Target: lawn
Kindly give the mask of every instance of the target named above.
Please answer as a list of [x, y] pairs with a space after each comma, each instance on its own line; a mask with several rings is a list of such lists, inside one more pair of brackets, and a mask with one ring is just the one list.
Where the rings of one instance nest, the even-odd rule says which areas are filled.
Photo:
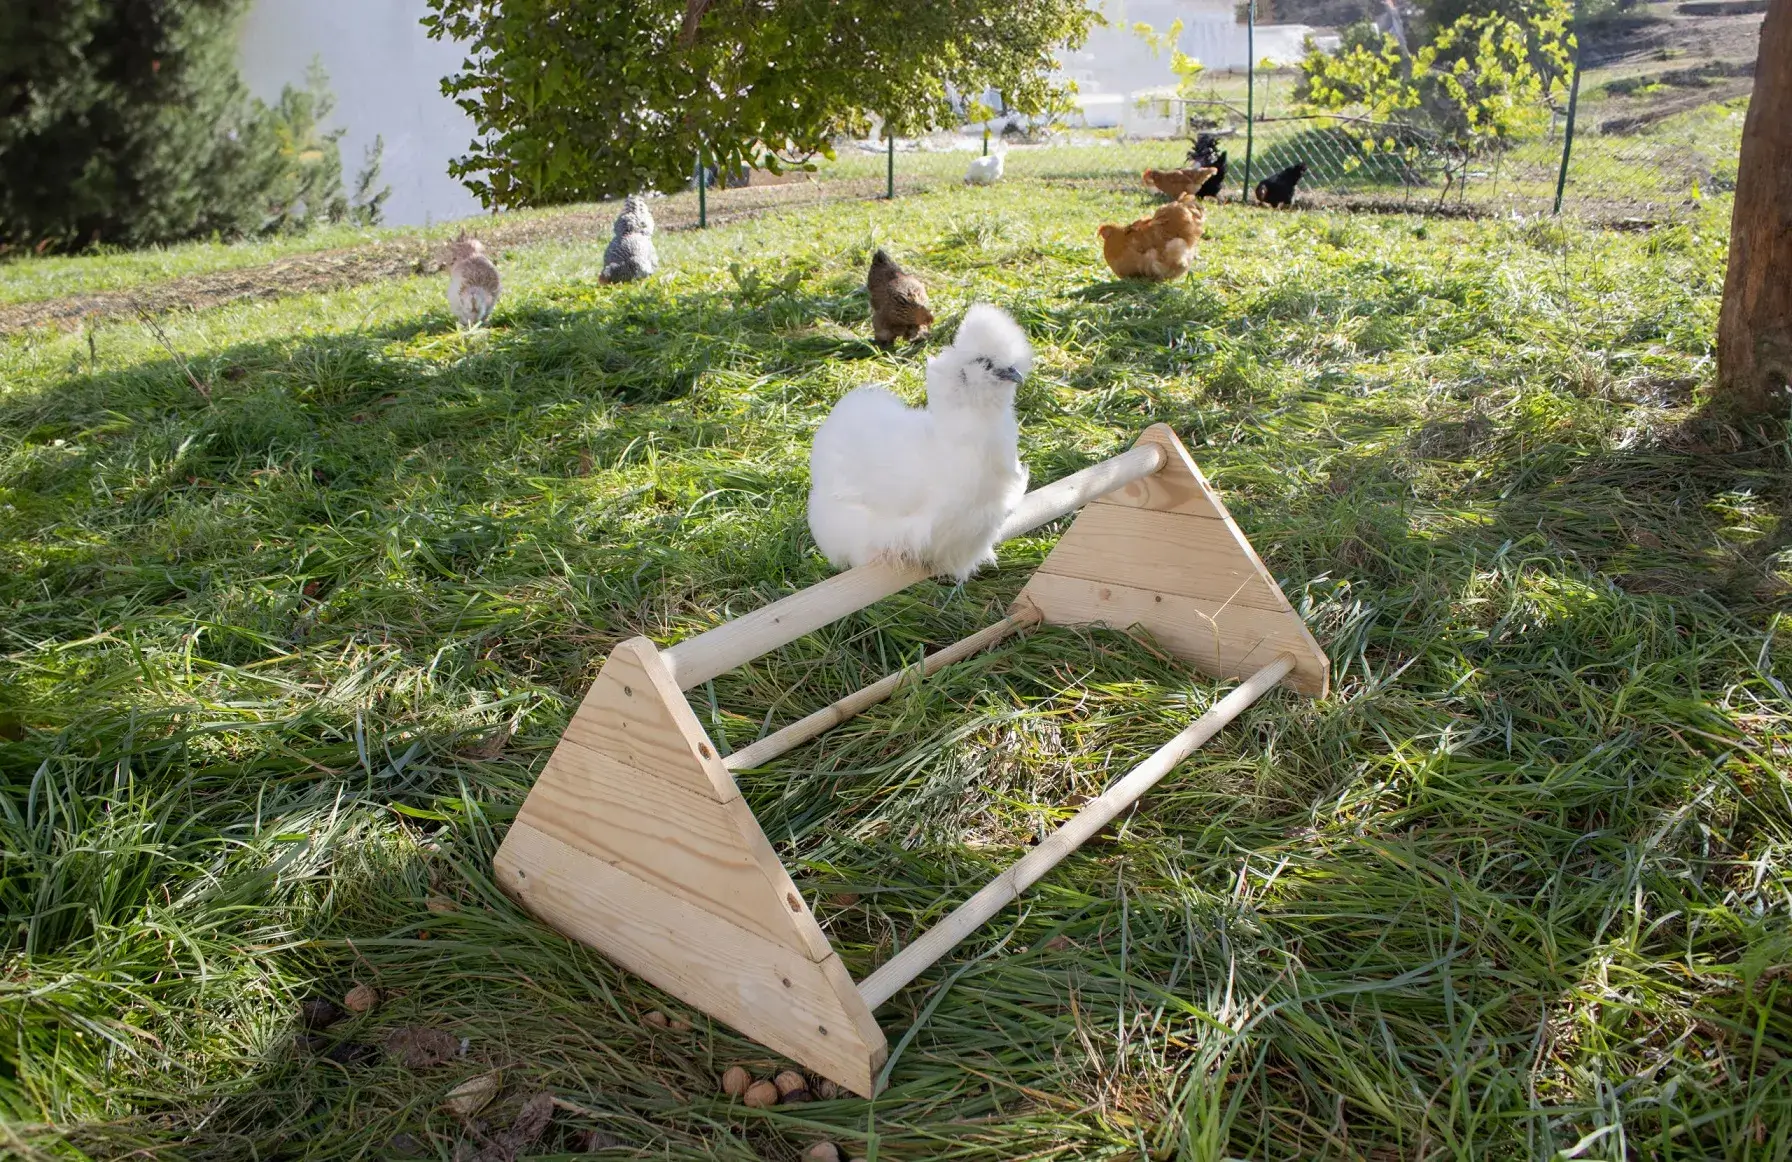
[[[1604, 232], [1570, 224], [1217, 209], [1196, 275], [1162, 288], [1109, 281], [1092, 230], [1145, 208], [1142, 192], [1007, 185], [835, 205], [660, 237], [665, 277], [625, 288], [598, 285], [599, 245], [550, 242], [500, 253], [506, 294], [488, 331], [457, 333], [435, 275], [163, 317], [166, 343], [137, 320], [0, 339], [0, 1148], [28, 1158], [325, 1159], [473, 1156], [472, 1133], [439, 1106], [454, 1085], [497, 1068], [504, 1088], [479, 1116], [495, 1130], [540, 1090], [562, 1099], [537, 1154], [598, 1143], [605, 1158], [792, 1159], [822, 1137], [870, 1159], [1792, 1158], [1792, 620], [1792, 446], [1702, 416], [1728, 224], [1725, 201], [1652, 231]], [[879, 1012], [895, 1058], [884, 1094], [751, 1111], [717, 1092], [724, 1068], [776, 1069], [768, 1053], [538, 925], [496, 890], [494, 848], [610, 645], [636, 633], [670, 643], [827, 575], [804, 527], [807, 439], [842, 391], [876, 379], [918, 396], [921, 354], [870, 347], [863, 263], [880, 243], [927, 280], [946, 335], [970, 301], [999, 302], [1027, 326], [1040, 361], [1020, 395], [1023, 456], [1040, 483], [1117, 452], [1153, 420], [1174, 425], [1332, 658], [1334, 693], [1322, 702], [1274, 692], [1179, 769], [1134, 812]], [[855, 976], [865, 973], [1226, 690], [1121, 629], [1041, 629], [942, 674], [739, 781]], [[1017, 542], [962, 590], [928, 582], [690, 693], [712, 737], [733, 748], [996, 618], [1062, 525]], [[411, 1025], [445, 1030], [465, 1051], [432, 1070], [359, 1050]], [[305, 1040], [301, 1003], [374, 986], [380, 1005]]]

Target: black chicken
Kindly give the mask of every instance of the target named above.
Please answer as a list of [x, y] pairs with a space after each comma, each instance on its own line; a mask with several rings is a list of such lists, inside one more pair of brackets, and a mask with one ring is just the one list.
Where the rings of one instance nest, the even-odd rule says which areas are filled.
[[1197, 198], [1220, 198], [1227, 171], [1227, 152], [1219, 151], [1212, 159], [1201, 164], [1214, 168], [1216, 172], [1196, 192]]
[[1191, 166], [1217, 170], [1195, 193], [1198, 198], [1218, 198], [1221, 194], [1227, 171], [1227, 153], [1219, 148], [1220, 135], [1210, 132], [1200, 132], [1186, 157]]
[[1214, 165], [1216, 156], [1218, 155], [1219, 135], [1211, 132], [1200, 132], [1188, 153], [1187, 160], [1193, 167], [1208, 167]]
[[1283, 208], [1291, 206], [1297, 186], [1306, 172], [1305, 163], [1297, 163], [1257, 183], [1255, 191], [1256, 197], [1261, 204], [1274, 208]]

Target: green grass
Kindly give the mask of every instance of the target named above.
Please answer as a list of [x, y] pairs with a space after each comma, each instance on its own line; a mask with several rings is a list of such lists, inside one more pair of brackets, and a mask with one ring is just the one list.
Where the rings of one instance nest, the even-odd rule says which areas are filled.
[[[543, 1150], [594, 1126], [626, 1145], [607, 1156], [789, 1160], [821, 1135], [877, 1159], [1784, 1158], [1792, 1155], [1792, 736], [1788, 447], [1693, 417], [1685, 395], [1709, 377], [1728, 207], [1648, 233], [1603, 233], [1570, 224], [1215, 210], [1198, 276], [1169, 287], [1114, 284], [1097, 258], [1092, 230], [1148, 204], [1134, 194], [1017, 184], [825, 207], [661, 239], [666, 277], [630, 288], [597, 285], [598, 246], [518, 248], [490, 330], [456, 333], [434, 277], [167, 317], [166, 330], [209, 400], [137, 322], [5, 339], [0, 362], [0, 1140], [23, 1157], [385, 1159], [402, 1131], [445, 1159], [465, 1133], [437, 1106], [455, 1082], [502, 1068], [494, 1125], [538, 1088], [567, 1099]], [[642, 1014], [682, 1007], [522, 915], [492, 884], [491, 854], [609, 645], [638, 632], [668, 643], [827, 575], [804, 529], [805, 444], [835, 398], [868, 379], [920, 391], [920, 356], [869, 347], [862, 262], [881, 243], [928, 281], [945, 332], [973, 299], [997, 301], [1025, 323], [1040, 359], [1021, 396], [1023, 456], [1040, 482], [1109, 456], [1159, 419], [1182, 434], [1333, 659], [1332, 698], [1271, 694], [1130, 814], [879, 1014], [899, 1053], [885, 1095], [752, 1112], [717, 1096], [714, 1076], [733, 1062], [770, 1070], [766, 1052], [696, 1014], [691, 1033], [651, 1029]], [[961, 665], [740, 781], [855, 976], [864, 974], [1224, 690], [1121, 631], [1046, 629]], [[1045, 529], [960, 591], [926, 583], [691, 693], [699, 718], [732, 748], [996, 616], [1054, 539]], [[468, 1040], [467, 1056], [429, 1073], [295, 1052], [297, 1005], [360, 981], [387, 991], [383, 1006], [331, 1034], [370, 1043], [400, 1024], [433, 1024]]]

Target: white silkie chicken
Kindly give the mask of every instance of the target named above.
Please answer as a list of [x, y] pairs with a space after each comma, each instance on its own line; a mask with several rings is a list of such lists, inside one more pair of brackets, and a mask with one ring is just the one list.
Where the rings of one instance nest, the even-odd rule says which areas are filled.
[[1027, 472], [1017, 456], [1018, 428], [1014, 409], [1015, 389], [1031, 366], [1032, 354], [1023, 330], [999, 308], [979, 303], [968, 310], [951, 347], [926, 362], [927, 407], [915, 410], [881, 387], [863, 386], [843, 397], [820, 428], [812, 444], [809, 524], [819, 550], [839, 569], [878, 561], [921, 564], [961, 582], [993, 560], [998, 529], [1026, 492]]
[[964, 181], [968, 184], [993, 185], [1003, 176], [1003, 154], [995, 153], [973, 159], [966, 172]]

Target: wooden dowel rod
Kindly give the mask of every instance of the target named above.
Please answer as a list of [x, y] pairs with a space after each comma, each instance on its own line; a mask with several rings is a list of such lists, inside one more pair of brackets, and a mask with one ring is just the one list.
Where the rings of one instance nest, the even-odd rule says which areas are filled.
[[1183, 759], [1207, 741], [1295, 668], [1296, 658], [1284, 653], [1240, 684], [1195, 721], [1057, 829], [1051, 835], [858, 985], [859, 996], [874, 1011], [1027, 889], [1150, 790]]
[[[875, 563], [842, 572], [660, 652], [680, 690], [687, 690], [893, 594], [930, 575], [926, 567]], [[1073, 511], [1093, 499], [1155, 473], [1165, 461], [1164, 449], [1153, 444], [1144, 444], [1027, 494], [1002, 527], [998, 540], [1010, 539]]]
[[924, 657], [919, 666], [905, 667], [729, 755], [724, 761], [729, 770], [738, 770], [759, 767], [894, 694], [904, 682], [910, 682], [977, 653], [1040, 619], [1038, 611], [1029, 606], [1022, 611]]
[[1156, 473], [1166, 462], [1166, 451], [1158, 444], [1140, 444], [1121, 454], [1029, 492], [1011, 513], [998, 534], [998, 544], [1014, 538], [1078, 509], [1088, 502]]

